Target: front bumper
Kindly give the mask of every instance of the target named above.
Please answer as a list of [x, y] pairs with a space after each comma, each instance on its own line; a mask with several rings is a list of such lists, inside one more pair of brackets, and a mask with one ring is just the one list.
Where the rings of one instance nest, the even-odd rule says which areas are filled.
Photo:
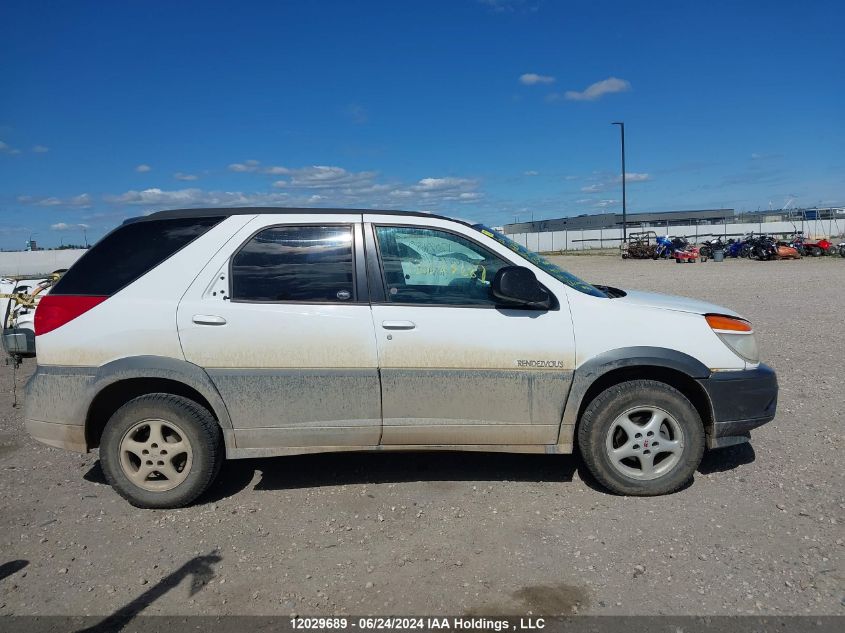
[[778, 387], [776, 373], [769, 367], [761, 363], [756, 369], [743, 371], [715, 372], [708, 378], [698, 380], [709, 396], [713, 413], [713, 423], [707, 434], [708, 447], [713, 448], [741, 443], [748, 440], [750, 431], [774, 419], [776, 414]]

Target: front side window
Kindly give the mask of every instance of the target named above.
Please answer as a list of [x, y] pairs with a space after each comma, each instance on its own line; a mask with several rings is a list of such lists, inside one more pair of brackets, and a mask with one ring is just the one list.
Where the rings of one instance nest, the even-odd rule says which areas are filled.
[[354, 301], [353, 235], [351, 226], [284, 226], [264, 229], [254, 236], [237, 252], [232, 261], [232, 301], [286, 302], [335, 302]]
[[481, 224], [477, 224], [472, 227], [488, 237], [507, 247], [520, 256], [564, 284], [580, 292], [596, 297], [607, 298], [608, 296], [604, 291], [582, 280], [541, 256], [512, 240], [505, 235]]
[[448, 305], [496, 305], [490, 294], [491, 282], [500, 268], [509, 264], [491, 252], [470, 240], [446, 231], [426, 228], [395, 226], [378, 226], [376, 230], [388, 301], [396, 303]]

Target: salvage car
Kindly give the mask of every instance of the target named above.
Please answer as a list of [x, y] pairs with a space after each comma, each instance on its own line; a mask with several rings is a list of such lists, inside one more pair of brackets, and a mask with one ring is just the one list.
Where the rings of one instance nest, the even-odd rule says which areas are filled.
[[212, 484], [224, 459], [346, 451], [494, 451], [555, 454], [578, 452], [597, 481], [616, 494], [656, 495], [674, 492], [691, 480], [705, 450], [749, 441], [749, 431], [775, 418], [777, 395], [776, 374], [760, 361], [753, 325], [732, 310], [695, 300], [589, 284], [488, 227], [425, 213], [363, 210], [240, 208], [163, 211], [128, 220], [87, 251], [42, 299], [35, 313], [37, 368], [26, 387], [25, 424], [32, 437], [51, 446], [83, 452], [98, 448], [103, 472], [116, 491], [134, 505], [147, 508], [179, 507], [193, 502]]

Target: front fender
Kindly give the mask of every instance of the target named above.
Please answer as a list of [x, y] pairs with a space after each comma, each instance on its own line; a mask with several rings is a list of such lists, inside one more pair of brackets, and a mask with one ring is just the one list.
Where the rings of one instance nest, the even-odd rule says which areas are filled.
[[709, 368], [697, 359], [676, 350], [665, 348], [642, 346], [635, 346], [611, 350], [595, 356], [575, 369], [572, 383], [562, 417], [559, 443], [571, 442], [584, 396], [595, 381], [611, 371], [627, 367], [659, 367], [681, 372], [694, 379], [705, 379], [711, 375]]

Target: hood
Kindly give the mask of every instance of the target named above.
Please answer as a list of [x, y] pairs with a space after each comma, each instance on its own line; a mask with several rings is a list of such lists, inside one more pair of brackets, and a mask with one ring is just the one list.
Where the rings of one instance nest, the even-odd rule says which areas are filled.
[[713, 313], [739, 317], [735, 311], [710, 303], [684, 297], [656, 293], [626, 290], [627, 295], [612, 300], [626, 303], [689, 313], [702, 314]]

